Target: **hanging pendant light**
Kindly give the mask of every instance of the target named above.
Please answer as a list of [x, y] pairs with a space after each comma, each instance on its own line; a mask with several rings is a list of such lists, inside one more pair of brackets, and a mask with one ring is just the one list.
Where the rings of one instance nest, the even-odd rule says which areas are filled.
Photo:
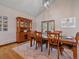
[[56, 1], [54, 0], [43, 0], [43, 5], [46, 9], [47, 8]]
[[48, 7], [49, 3], [49, 1], [47, 1], [44, 3], [44, 7]]

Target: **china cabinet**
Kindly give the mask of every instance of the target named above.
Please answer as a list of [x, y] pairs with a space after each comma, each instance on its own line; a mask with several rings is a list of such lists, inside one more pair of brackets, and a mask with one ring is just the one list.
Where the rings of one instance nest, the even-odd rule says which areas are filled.
[[27, 35], [26, 36], [27, 32], [32, 30], [32, 20], [26, 18], [20, 17], [16, 17], [16, 42], [21, 42], [26, 41], [25, 35], [26, 37]]

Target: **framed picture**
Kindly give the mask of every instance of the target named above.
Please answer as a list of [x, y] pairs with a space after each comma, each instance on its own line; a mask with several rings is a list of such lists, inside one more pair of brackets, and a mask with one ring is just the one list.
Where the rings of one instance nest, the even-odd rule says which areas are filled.
[[8, 31], [8, 17], [6, 16], [0, 16], [0, 31]]
[[3, 28], [3, 31], [8, 31], [8, 28], [4, 27], [6, 28]]
[[7, 21], [6, 20], [9, 18], [7, 16], [3, 16], [3, 20]]
[[66, 18], [62, 21], [61, 22], [61, 27], [64, 28], [75, 28], [76, 26], [76, 18], [74, 17], [69, 17], [71, 18]]
[[3, 31], [8, 31], [8, 17], [7, 16], [3, 16]]
[[0, 16], [0, 31], [2, 31], [2, 16]]

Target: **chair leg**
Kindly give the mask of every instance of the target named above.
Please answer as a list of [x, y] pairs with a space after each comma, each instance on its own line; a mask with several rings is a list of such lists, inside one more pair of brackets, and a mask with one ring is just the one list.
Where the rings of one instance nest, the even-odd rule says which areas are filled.
[[48, 43], [48, 55], [50, 55], [50, 45]]
[[41, 44], [41, 53], [43, 51], [42, 42]]
[[30, 39], [30, 47], [32, 47], [32, 39]]
[[57, 50], [58, 54], [58, 58], [56, 59], [60, 59], [59, 58], [60, 49], [58, 45], [58, 52]]
[[63, 54], [64, 48], [61, 47], [60, 50], [61, 56]]
[[76, 41], [78, 45], [78, 40], [76, 40]]
[[59, 50], [58, 53], [58, 58], [56, 59], [59, 59]]

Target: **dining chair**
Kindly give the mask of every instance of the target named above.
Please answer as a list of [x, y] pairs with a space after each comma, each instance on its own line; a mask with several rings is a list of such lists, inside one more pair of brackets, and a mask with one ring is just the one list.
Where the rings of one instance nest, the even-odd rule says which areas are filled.
[[27, 32], [27, 38], [30, 42], [30, 47], [32, 47], [32, 43], [35, 43], [35, 38], [34, 33], [35, 35], [34, 31], [31, 31]]
[[48, 44], [48, 41], [46, 40], [42, 37], [42, 32], [35, 31], [35, 37], [36, 45], [36, 49], [40, 46], [41, 47], [41, 51], [43, 51], [43, 44], [46, 44], [46, 48]]
[[77, 32], [75, 38], [77, 43], [78, 43], [79, 37], [79, 32]]
[[57, 49], [58, 57], [58, 59], [59, 59], [59, 53], [61, 53], [62, 55], [63, 50], [64, 50], [62, 45], [63, 45], [61, 41], [59, 40], [61, 39], [60, 36], [61, 32], [56, 31], [54, 32], [47, 32], [48, 38], [48, 55], [50, 55], [50, 49], [53, 48]]

